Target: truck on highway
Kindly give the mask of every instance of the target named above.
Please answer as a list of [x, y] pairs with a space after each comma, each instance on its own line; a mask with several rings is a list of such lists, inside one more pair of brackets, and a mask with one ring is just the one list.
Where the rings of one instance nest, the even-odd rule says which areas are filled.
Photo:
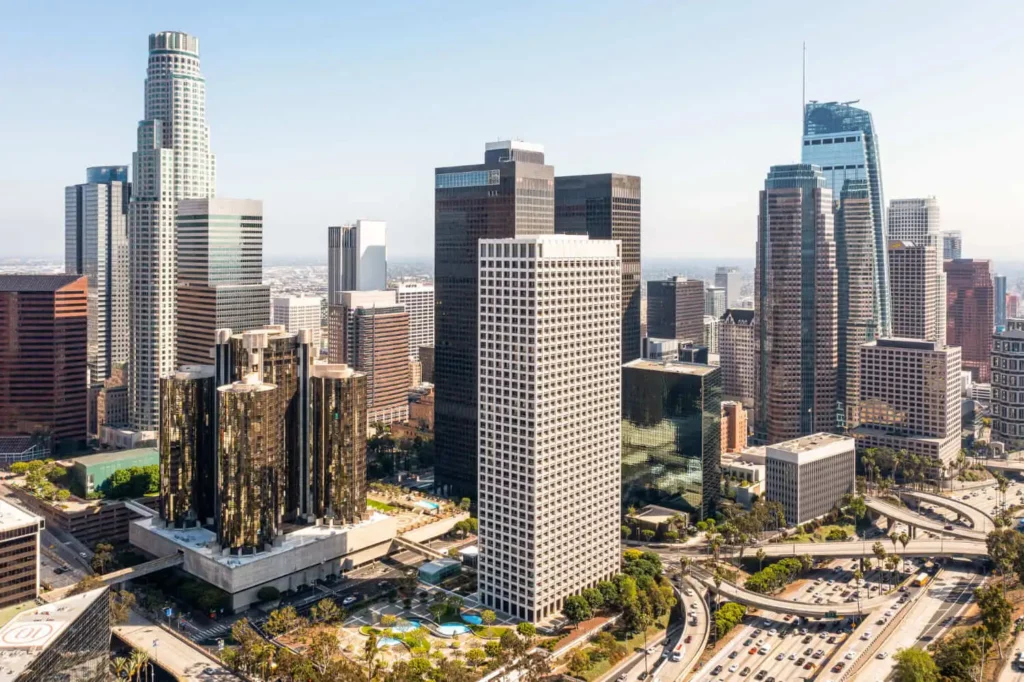
[[930, 581], [930, 577], [927, 573], [923, 572], [917, 575], [913, 580], [912, 584], [917, 587], [923, 587]]

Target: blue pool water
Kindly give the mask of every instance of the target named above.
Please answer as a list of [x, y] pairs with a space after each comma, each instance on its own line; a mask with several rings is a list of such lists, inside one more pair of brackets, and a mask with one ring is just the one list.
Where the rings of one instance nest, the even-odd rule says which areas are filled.
[[461, 615], [462, 619], [466, 622], [473, 625], [482, 625], [482, 617], [475, 615]]
[[418, 629], [420, 626], [420, 622], [413, 620], [411, 620], [406, 623], [391, 628], [393, 632], [402, 633], [406, 633]]
[[383, 637], [379, 639], [377, 643], [379, 647], [389, 647], [399, 645], [401, 644], [400, 640], [394, 638], [388, 637]]
[[466, 634], [470, 631], [467, 625], [461, 624], [450, 624], [439, 625], [437, 629], [443, 635], [448, 635], [450, 636]]
[[428, 510], [435, 511], [439, 508], [439, 504], [429, 501], [418, 501], [415, 505]]

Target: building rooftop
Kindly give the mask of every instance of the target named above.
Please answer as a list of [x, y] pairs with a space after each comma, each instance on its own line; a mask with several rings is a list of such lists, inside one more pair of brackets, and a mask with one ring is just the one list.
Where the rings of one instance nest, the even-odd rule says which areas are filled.
[[107, 587], [100, 588], [21, 612], [0, 629], [0, 681], [5, 682], [18, 679], [39, 655], [43, 652], [97, 600], [105, 597]]
[[485, 151], [502, 150], [510, 149], [511, 150], [519, 150], [542, 153], [544, 152], [544, 148], [543, 144], [525, 142], [520, 140], [505, 140], [485, 143]]
[[146, 447], [97, 453], [97, 454], [75, 457], [70, 459], [71, 462], [81, 464], [85, 466], [94, 466], [111, 463], [133, 458], [144, 455], [159, 456], [158, 448]]
[[863, 345], [869, 346], [873, 345], [880, 348], [892, 348], [909, 349], [930, 351], [941, 350], [941, 348], [936, 342], [919, 339], [893, 337], [889, 338], [880, 338]]
[[735, 323], [749, 324], [753, 322], [755, 314], [754, 309], [738, 308], [728, 308], [721, 318], [724, 320], [730, 320]]
[[623, 365], [624, 368], [628, 368], [663, 372], [696, 376], [707, 376], [720, 368], [711, 365], [676, 361], [659, 361], [644, 359], [637, 359]]
[[45, 439], [38, 436], [15, 435], [13, 436], [0, 436], [0, 456], [5, 455], [19, 455], [30, 449], [34, 446], [38, 444], [48, 449], [50, 444]]
[[82, 275], [55, 274], [6, 274], [0, 276], [0, 292], [51, 292], [56, 291], [73, 283], [82, 278]]
[[42, 518], [21, 509], [5, 501], [0, 500], [0, 532], [11, 529], [24, 527], [30, 525], [38, 525], [42, 522]]
[[848, 440], [852, 442], [850, 438], [836, 434], [821, 432], [767, 446], [771, 449], [780, 450], [793, 453], [797, 453], [810, 452], [823, 446]]

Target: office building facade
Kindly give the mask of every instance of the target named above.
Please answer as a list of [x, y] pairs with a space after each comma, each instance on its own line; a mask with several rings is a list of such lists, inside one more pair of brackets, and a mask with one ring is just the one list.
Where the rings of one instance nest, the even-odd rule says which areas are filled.
[[705, 291], [705, 315], [709, 315], [716, 318], [720, 318], [724, 314], [727, 307], [727, 298], [725, 288], [719, 287], [708, 287]]
[[329, 303], [336, 305], [342, 291], [366, 291], [381, 290], [387, 288], [387, 255], [386, 222], [361, 219], [352, 224], [329, 227], [328, 290]]
[[367, 376], [344, 365], [314, 364], [311, 373], [311, 437], [310, 442], [312, 511], [316, 518], [343, 524], [357, 523], [365, 515], [367, 489], [366, 468]]
[[958, 230], [948, 230], [942, 232], [943, 256], [944, 260], [956, 260], [962, 258], [962, 233]]
[[853, 102], [812, 102], [805, 104], [804, 117], [804, 131], [801, 160], [803, 164], [813, 164], [819, 167], [825, 178], [825, 186], [831, 190], [834, 198], [838, 199], [847, 180], [866, 180], [874, 229], [875, 267], [875, 308], [878, 312], [879, 335], [888, 335], [891, 329], [887, 256], [888, 239], [878, 137], [871, 112], [852, 106]]
[[751, 309], [737, 309], [729, 308], [721, 318], [719, 326], [719, 350], [723, 396], [738, 401], [748, 409], [753, 407], [756, 381], [755, 372], [755, 312]]
[[721, 436], [720, 440], [722, 453], [730, 453], [739, 452], [747, 448], [748, 432], [747, 412], [740, 402], [732, 401], [722, 401], [721, 406]]
[[[930, 275], [932, 268], [928, 268], [929, 276], [933, 276], [935, 280], [934, 285], [928, 285], [927, 289], [933, 293], [934, 299], [928, 303], [928, 308], [935, 311], [938, 335], [929, 337], [909, 336], [910, 338], [925, 338], [937, 340], [941, 344], [945, 344], [946, 322], [946, 279], [943, 263], [943, 248], [939, 205], [934, 197], [897, 199], [890, 202], [887, 214], [890, 244], [894, 241], [909, 242], [920, 247], [930, 248], [934, 254], [935, 262], [934, 275]], [[899, 337], [908, 336], [898, 331], [894, 325], [891, 336]], [[890, 282], [890, 291], [894, 296], [896, 285]]]
[[177, 317], [177, 356], [179, 363], [209, 364], [217, 329], [229, 328], [236, 332], [260, 328], [270, 323], [270, 288], [263, 284], [263, 254], [262, 201], [218, 198], [182, 200], [178, 204], [177, 227], [178, 256]]
[[856, 493], [855, 444], [854, 439], [829, 433], [819, 433], [768, 446], [766, 450], [766, 486], [765, 499], [782, 503], [787, 525], [799, 525], [826, 514], [839, 504], [845, 495]]
[[726, 298], [725, 305], [727, 309], [737, 307], [740, 299], [741, 283], [741, 277], [739, 269], [735, 267], [719, 266], [716, 269], [714, 283], [715, 287], [724, 289]]
[[554, 168], [544, 163], [543, 146], [517, 141], [486, 143], [483, 164], [435, 168], [435, 293], [436, 299], [435, 344], [435, 446], [437, 453], [435, 471], [437, 486], [441, 492], [475, 497], [477, 481], [478, 258], [477, 243], [482, 238], [510, 238], [554, 233]]
[[1020, 307], [1021, 295], [1015, 292], [1007, 293], [1006, 300], [1006, 314], [1008, 320], [1020, 317], [1021, 309]]
[[705, 307], [704, 283], [700, 280], [678, 276], [662, 281], [647, 281], [647, 335], [652, 337], [683, 340], [698, 344], [704, 339], [703, 322]]
[[433, 285], [421, 283], [409, 284], [403, 283], [395, 286], [396, 302], [404, 306], [409, 316], [409, 357], [418, 360], [419, 347], [434, 346], [435, 316], [435, 298]]
[[0, 275], [0, 436], [47, 434], [52, 439], [54, 451], [60, 455], [86, 446], [88, 427], [88, 278], [83, 275]]
[[991, 382], [992, 386], [991, 413], [992, 440], [1004, 442], [1007, 452], [1019, 450], [1024, 443], [1024, 320], [1008, 318], [1005, 330], [996, 332], [993, 337]]
[[774, 443], [836, 428], [838, 345], [837, 341], [838, 285], [831, 191], [827, 187], [824, 175], [813, 165], [772, 166], [761, 192], [755, 272], [755, 436], [760, 442]]
[[216, 504], [216, 437], [215, 421], [217, 414], [215, 378], [215, 367], [211, 365], [198, 366], [184, 366], [177, 372], [161, 379], [161, 424], [159, 441], [160, 475], [160, 516], [167, 524], [181, 528], [203, 524], [210, 525], [215, 524]]
[[294, 333], [304, 329], [310, 330], [312, 334], [312, 342], [318, 354], [321, 347], [322, 330], [321, 323], [321, 313], [322, 299], [318, 297], [301, 297], [290, 296], [286, 297], [274, 297], [271, 303], [271, 310], [272, 324], [283, 326], [287, 332]]
[[1007, 291], [1007, 279], [1005, 275], [994, 274], [993, 278], [994, 294], [994, 321], [997, 329], [1002, 329], [1006, 327], [1007, 317], [1006, 305]]
[[[892, 324], [894, 337], [935, 341], [941, 345], [945, 344], [945, 273], [940, 278], [935, 273], [941, 266], [934, 246], [927, 246], [908, 241], [891, 240], [889, 245], [890, 279], [893, 317]], [[936, 289], [940, 282], [943, 287], [942, 296], [936, 295]]]
[[88, 302], [88, 357], [90, 384], [100, 384], [109, 377], [115, 367], [127, 362], [129, 333], [128, 318], [129, 295], [127, 217], [131, 190], [127, 166], [89, 167], [86, 173], [86, 183], [65, 187], [65, 270], [66, 274], [85, 275], [89, 279]]
[[341, 305], [341, 293], [344, 289], [343, 284], [343, 233], [346, 227], [338, 225], [328, 227], [328, 286], [327, 305]]
[[994, 287], [990, 269], [990, 261], [974, 259], [958, 259], [944, 262], [947, 281], [947, 344], [961, 347], [963, 369], [970, 372], [975, 382], [988, 383], [991, 375], [991, 345], [995, 312]]
[[637, 176], [617, 174], [598, 174], [555, 177], [555, 233], [583, 235], [593, 239], [611, 239], [620, 241], [622, 264], [622, 312], [623, 320], [622, 359], [624, 363], [641, 357], [640, 303], [641, 299], [641, 179]]
[[721, 373], [719, 368], [699, 364], [637, 360], [622, 367], [622, 505], [639, 507], [653, 504], [686, 512], [699, 521], [713, 516], [718, 505], [721, 467]]
[[215, 196], [215, 161], [211, 151], [205, 113], [205, 81], [200, 71], [198, 38], [179, 32], [165, 32], [149, 35], [149, 58], [145, 88], [144, 119], [138, 124], [137, 149], [132, 158], [133, 184], [128, 216], [130, 304], [129, 393], [132, 428], [141, 431], [156, 431], [159, 427], [159, 379], [175, 371], [177, 339], [176, 293], [178, 281], [176, 215], [179, 200]]
[[860, 449], [883, 447], [911, 452], [935, 461], [936, 468], [954, 460], [960, 448], [961, 412], [960, 348], [953, 346], [942, 346], [935, 342], [916, 339], [883, 338], [861, 346], [861, 373], [860, 424], [853, 432]]
[[619, 565], [621, 290], [621, 263], [618, 242], [565, 235], [546, 236], [479, 240], [479, 500], [479, 597], [486, 606], [533, 622], [560, 612], [566, 598], [613, 576]]

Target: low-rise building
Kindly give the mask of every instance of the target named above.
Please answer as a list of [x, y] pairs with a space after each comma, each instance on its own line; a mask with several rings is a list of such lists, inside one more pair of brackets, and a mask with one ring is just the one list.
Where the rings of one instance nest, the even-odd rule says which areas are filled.
[[818, 433], [767, 446], [766, 451], [766, 499], [780, 502], [783, 506], [786, 522], [791, 525], [804, 523], [827, 513], [840, 502], [844, 495], [855, 492], [855, 442], [853, 438], [827, 433]]
[[739, 452], [747, 447], [747, 413], [741, 403], [734, 401], [722, 401], [721, 431], [722, 429], [721, 440], [722, 453]]
[[138, 448], [129, 450], [105, 452], [72, 458], [72, 465], [69, 470], [72, 492], [83, 497], [93, 492], [106, 490], [109, 486], [112, 478], [118, 470], [140, 467], [159, 465], [159, 451], [155, 448]]
[[[68, 500], [53, 502], [36, 497], [19, 486], [15, 485], [10, 488], [18, 498], [21, 504], [35, 514], [42, 516], [48, 526], [57, 528], [71, 534], [81, 543], [90, 547], [99, 542], [119, 543], [127, 541], [129, 536], [128, 529], [129, 522], [142, 516], [140, 512], [132, 510], [123, 500], [85, 500], [72, 495]], [[154, 496], [137, 499], [133, 501], [135, 505], [140, 505], [156, 510], [159, 497]]]
[[[0, 583], [0, 608], [33, 600], [39, 595], [39, 533], [45, 526], [44, 519], [24, 511], [4, 501], [0, 501], [0, 575], [3, 579]], [[0, 649], [3, 643], [0, 639]]]

